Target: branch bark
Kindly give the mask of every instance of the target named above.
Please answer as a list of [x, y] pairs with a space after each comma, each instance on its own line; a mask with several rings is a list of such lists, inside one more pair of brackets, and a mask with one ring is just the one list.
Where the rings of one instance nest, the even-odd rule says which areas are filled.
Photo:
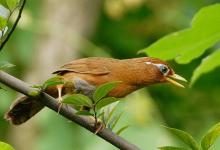
[[[29, 94], [36, 90], [26, 83], [6, 73], [7, 72], [0, 71], [0, 82], [19, 92], [31, 97], [35, 98], [41, 101], [44, 105], [53, 110], [57, 112], [59, 105], [55, 99], [49, 95], [43, 92], [41, 92], [41, 94], [37, 96], [32, 96]], [[110, 129], [105, 128], [96, 135], [98, 136], [110, 143], [116, 147], [122, 150], [140, 150], [138, 147], [130, 143], [126, 140], [112, 132]], [[76, 110], [75, 110], [71, 107], [65, 105], [61, 107], [60, 111], [60, 115], [61, 115], [70, 120], [74, 122], [88, 130], [94, 133], [95, 131], [93, 126], [94, 122], [93, 120], [87, 117], [82, 117], [78, 115], [75, 114]]]

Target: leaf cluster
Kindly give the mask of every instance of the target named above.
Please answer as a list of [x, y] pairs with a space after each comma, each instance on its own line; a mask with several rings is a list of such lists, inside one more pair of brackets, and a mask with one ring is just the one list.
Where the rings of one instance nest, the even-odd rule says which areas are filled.
[[148, 56], [160, 58], [164, 60], [170, 60], [174, 59], [177, 63], [182, 64], [188, 64], [193, 60], [203, 55], [207, 49], [208, 50], [214, 46], [216, 50], [215, 49], [211, 55], [203, 59], [201, 64], [195, 69], [193, 75], [191, 79], [191, 85], [193, 85], [196, 81], [202, 74], [207, 73], [211, 71], [220, 66], [220, 52], [219, 54], [220, 49], [215, 46], [217, 44], [220, 40], [220, 5], [219, 3], [205, 7], [204, 7], [195, 14], [191, 22], [191, 26], [190, 27], [170, 34], [165, 36], [157, 41], [139, 52], [145, 52]]
[[1, 39], [6, 32], [7, 32], [7, 28], [8, 22], [10, 17], [14, 11], [19, 5], [20, 4], [20, 0], [0, 0], [0, 23], [1, 37]]
[[220, 123], [218, 123], [212, 127], [204, 136], [201, 141], [200, 144], [188, 133], [184, 131], [173, 128], [168, 127], [164, 126], [167, 130], [169, 130], [172, 134], [176, 136], [176, 138], [183, 142], [187, 147], [186, 148], [184, 147], [166, 146], [161, 147], [158, 149], [163, 150], [185, 150], [189, 149], [194, 150], [209, 150], [213, 145], [219, 136], [220, 134]]
[[[95, 119], [95, 124], [97, 124], [100, 120], [105, 126], [105, 127], [109, 128], [113, 130], [120, 119], [122, 115], [122, 113], [116, 114], [118, 115], [113, 115], [116, 109], [117, 105], [111, 109], [109, 108], [108, 112], [103, 109], [104, 107], [113, 103], [119, 101], [119, 99], [114, 97], [108, 97], [108, 94], [122, 82], [118, 81], [114, 81], [116, 82], [111, 82], [98, 86], [91, 98], [88, 97], [82, 94], [73, 94], [64, 98], [62, 103], [69, 104], [70, 104], [78, 108], [78, 112], [76, 114], [80, 115], [89, 116], [93, 116]], [[116, 133], [119, 134], [127, 128], [128, 128], [128, 124], [117, 131]], [[83, 108], [89, 108], [89, 110]]]

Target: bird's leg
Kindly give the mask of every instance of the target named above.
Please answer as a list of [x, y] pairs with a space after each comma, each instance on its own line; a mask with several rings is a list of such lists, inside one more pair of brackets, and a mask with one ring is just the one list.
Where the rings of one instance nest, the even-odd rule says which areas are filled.
[[58, 107], [58, 113], [59, 113], [62, 106], [62, 99], [63, 101], [62, 96], [62, 91], [63, 85], [57, 85], [58, 95], [58, 102], [59, 106]]
[[106, 126], [102, 121], [98, 120], [97, 121], [94, 126], [95, 128], [95, 132], [94, 133], [96, 134], [102, 131]]

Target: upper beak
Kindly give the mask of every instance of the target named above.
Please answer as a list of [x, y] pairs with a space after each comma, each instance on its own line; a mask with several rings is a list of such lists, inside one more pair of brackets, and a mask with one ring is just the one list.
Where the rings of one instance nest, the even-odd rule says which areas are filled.
[[[179, 87], [186, 88], [184, 86], [176, 81], [175, 80], [181, 80], [179, 81], [187, 82], [187, 80], [180, 76], [176, 74], [172, 74], [174, 75], [170, 75], [166, 77], [166, 80], [171, 83]], [[172, 79], [176, 79], [174, 80]]]

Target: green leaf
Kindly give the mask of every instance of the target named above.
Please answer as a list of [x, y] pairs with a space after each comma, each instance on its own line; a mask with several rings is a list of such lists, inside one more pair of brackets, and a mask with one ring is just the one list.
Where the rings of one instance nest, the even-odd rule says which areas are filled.
[[93, 116], [93, 114], [88, 111], [79, 111], [75, 113], [78, 115], [91, 116]]
[[116, 110], [117, 106], [116, 106], [114, 107], [113, 107], [107, 115], [106, 118], [106, 124], [110, 129], [109, 123], [112, 117], [112, 116]]
[[6, 1], [7, 0], [0, 0], [0, 4], [4, 6], [6, 8], [8, 8]]
[[108, 97], [104, 98], [99, 101], [98, 102], [96, 106], [96, 110], [97, 108], [98, 110], [106, 106], [119, 100], [118, 98], [112, 97]]
[[191, 27], [168, 35], [160, 39], [156, 42], [141, 51], [147, 53], [149, 56], [154, 57], [160, 58], [164, 60], [170, 60], [175, 58], [176, 62], [178, 63], [185, 64], [202, 55], [205, 51], [207, 49], [211, 47], [220, 40], [220, 4], [215, 4], [207, 7], [203, 7], [193, 18], [191, 23]]
[[184, 132], [184, 131], [173, 128], [171, 128], [169, 127], [163, 126], [167, 129], [178, 138], [193, 150], [199, 150], [199, 146], [198, 144], [192, 136], [186, 132]]
[[104, 116], [105, 112], [103, 110], [102, 112], [98, 112], [100, 113], [96, 116], [99, 118], [102, 118]]
[[164, 147], [160, 147], [157, 149], [164, 150], [188, 150], [185, 148], [180, 147], [168, 146], [162, 146]]
[[19, 0], [6, 0], [6, 2], [8, 6], [8, 7], [11, 11], [15, 9], [19, 3], [21, 1]]
[[33, 96], [37, 96], [41, 93], [39, 91], [35, 90], [34, 91], [30, 91], [28, 94], [28, 95]]
[[77, 106], [85, 106], [92, 107], [92, 102], [87, 96], [80, 94], [74, 94], [72, 95], [71, 95], [63, 99], [63, 103], [76, 105]]
[[109, 128], [113, 130], [120, 119], [123, 113], [122, 111], [120, 114], [113, 118], [109, 125], [111, 127]]
[[34, 84], [36, 85], [32, 85], [31, 87], [39, 89], [41, 89], [43, 86], [39, 84]]
[[106, 96], [107, 96], [107, 94], [111, 91], [121, 83], [121, 81], [116, 81], [114, 82], [105, 83], [105, 84], [99, 86], [95, 91], [93, 95], [93, 99], [96, 103], [97, 102]]
[[127, 125], [125, 126], [124, 126], [117, 131], [116, 134], [119, 135], [129, 127], [131, 125]]
[[218, 123], [212, 127], [209, 131], [203, 138], [201, 142], [201, 147], [202, 145], [203, 150], [208, 150], [214, 143], [219, 136], [220, 134], [220, 122]]
[[16, 66], [8, 62], [3, 61], [1, 62], [0, 63], [0, 70], [2, 70], [12, 67]]
[[10, 145], [3, 142], [0, 142], [0, 150], [13, 150], [15, 149], [10, 146]]
[[[0, 16], [0, 30], [3, 30], [6, 26], [7, 24], [7, 19], [4, 18]], [[3, 34], [4, 33], [0, 34], [3, 35]], [[0, 31], [2, 32], [4, 31]]]
[[56, 77], [53, 77], [45, 81], [43, 85], [43, 89], [45, 89], [50, 86], [61, 85], [59, 84], [64, 84], [64, 82], [62, 78], [63, 77], [58, 76], [54, 76]]
[[220, 49], [217, 50], [202, 60], [202, 63], [194, 70], [193, 75], [191, 79], [191, 84], [192, 86], [195, 82], [201, 75], [209, 72], [220, 66]]

